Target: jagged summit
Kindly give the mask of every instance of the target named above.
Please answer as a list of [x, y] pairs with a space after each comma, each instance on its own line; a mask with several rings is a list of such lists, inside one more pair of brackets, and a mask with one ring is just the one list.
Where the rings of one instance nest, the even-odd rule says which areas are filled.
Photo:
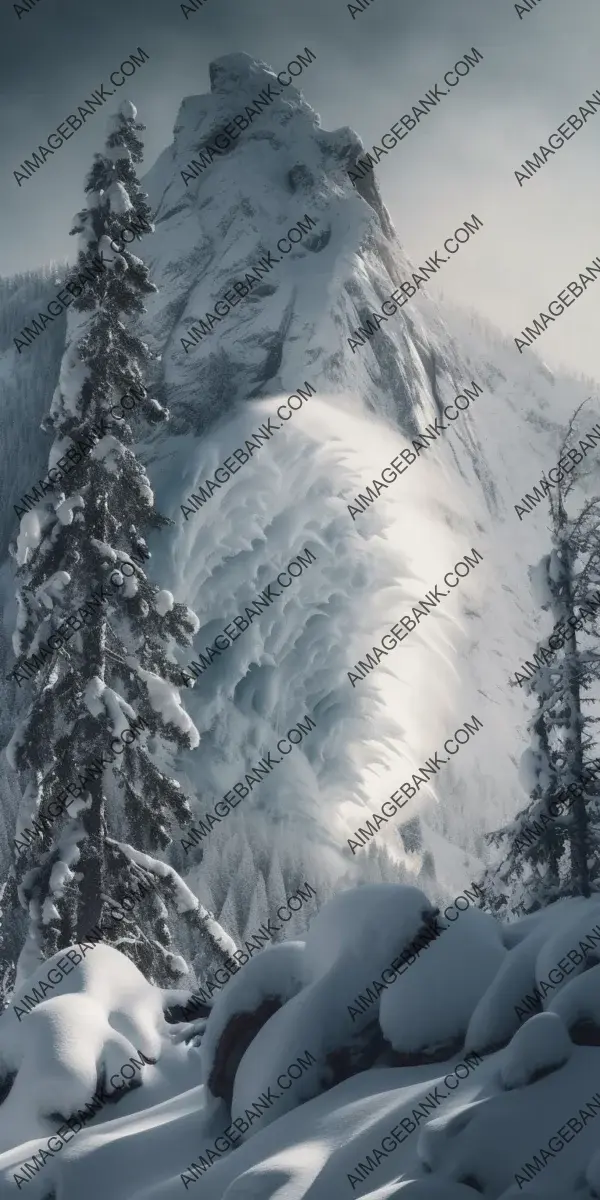
[[265, 62], [253, 58], [244, 52], [235, 52], [220, 57], [209, 64], [209, 75], [212, 92], [227, 95], [233, 93], [237, 100], [245, 93], [255, 88], [260, 89], [275, 80], [275, 73]]
[[[251, 105], [265, 91], [266, 113], [288, 122], [292, 112], [303, 112], [315, 126], [319, 126], [319, 117], [307, 102], [292, 81], [284, 87], [278, 82], [276, 72], [267, 64], [244, 53], [224, 55], [208, 64], [211, 92], [202, 96], [189, 96], [182, 101], [175, 125], [175, 134], [187, 133], [198, 135], [207, 140], [216, 133], [237, 114], [243, 114], [246, 105]], [[248, 132], [253, 133], [259, 127], [251, 120]]]

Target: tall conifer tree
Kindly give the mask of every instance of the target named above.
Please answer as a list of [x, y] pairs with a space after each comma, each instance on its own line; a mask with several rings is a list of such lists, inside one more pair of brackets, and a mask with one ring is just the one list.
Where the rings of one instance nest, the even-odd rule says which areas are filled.
[[[593, 448], [593, 443], [575, 440], [575, 428], [582, 404], [571, 418], [559, 455], [560, 462], [570, 459], [577, 469], [548, 490], [550, 506], [550, 550], [531, 573], [537, 602], [552, 616], [552, 635], [539, 643], [525, 673], [517, 672], [516, 683], [536, 698], [536, 710], [530, 721], [531, 743], [521, 760], [521, 781], [530, 798], [527, 805], [508, 826], [489, 835], [488, 840], [503, 851], [502, 861], [489, 868], [482, 882], [488, 904], [497, 910], [509, 909], [519, 914], [531, 912], [561, 897], [584, 896], [600, 890], [600, 766], [593, 708], [598, 702], [600, 655], [598, 651], [598, 617], [600, 613], [600, 497], [589, 494], [576, 514], [568, 500], [576, 483], [590, 491], [586, 481], [593, 480], [592, 492], [596, 487], [597, 468], [586, 466], [583, 452]], [[565, 811], [556, 817], [552, 804], [562, 799]]]
[[193, 612], [148, 580], [143, 564], [150, 557], [145, 535], [170, 523], [156, 513], [148, 475], [132, 450], [133, 431], [118, 402], [126, 393], [133, 399], [135, 414], [156, 423], [169, 415], [143, 386], [153, 357], [133, 326], [154, 288], [145, 265], [121, 239], [124, 230], [152, 228], [149, 209], [135, 172], [143, 153], [134, 106], [125, 101], [111, 121], [104, 151], [96, 156], [86, 183], [87, 207], [78, 213], [71, 233], [79, 235], [78, 261], [68, 280], [76, 297], [69, 313], [66, 350], [46, 425], [55, 433], [49, 464], [57, 481], [34, 509], [23, 516], [14, 554], [18, 565], [18, 616], [14, 642], [17, 681], [31, 673], [33, 656], [38, 656], [31, 705], [10, 743], [9, 756], [25, 783], [15, 842], [16, 862], [12, 887], [29, 916], [28, 940], [21, 954], [19, 977], [28, 976], [42, 959], [71, 943], [88, 939], [92, 930], [127, 953], [148, 977], [163, 985], [175, 983], [188, 969], [174, 948], [166, 901], [194, 929], [207, 966], [223, 960], [234, 945], [173, 870], [154, 855], [168, 846], [171, 826], [187, 823], [191, 810], [171, 772], [174, 752], [197, 745], [199, 733], [180, 705], [174, 647], [189, 647], [199, 624]]

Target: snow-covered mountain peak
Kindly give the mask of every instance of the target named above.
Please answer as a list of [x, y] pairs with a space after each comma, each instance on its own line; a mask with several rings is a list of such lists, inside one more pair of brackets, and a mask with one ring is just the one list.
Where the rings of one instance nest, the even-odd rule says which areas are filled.
[[[287, 141], [298, 151], [297, 140], [302, 130], [310, 136], [320, 128], [320, 118], [307, 102], [290, 77], [285, 85], [268, 65], [241, 52], [224, 56], [211, 62], [209, 68], [211, 93], [199, 96], [189, 96], [182, 101], [175, 125], [175, 153], [184, 159], [190, 150], [201, 152], [208, 144], [225, 156], [235, 153], [236, 174], [239, 169], [239, 149], [257, 141], [267, 141], [279, 148]], [[361, 145], [354, 135], [344, 140], [349, 148], [351, 144]]]
[[[293, 829], [295, 861], [310, 865], [324, 847], [334, 877], [349, 865], [370, 879], [366, 849], [350, 857], [346, 839], [473, 714], [482, 718], [486, 733], [404, 812], [410, 837], [398, 819], [377, 834], [377, 847], [389, 846], [418, 870], [428, 848], [443, 889], [460, 889], [481, 845], [478, 834], [505, 817], [521, 794], [516, 772], [524, 698], [508, 690], [508, 679], [530, 651], [538, 623], [526, 569], [538, 555], [545, 519], [541, 510], [519, 526], [512, 507], [554, 459], [561, 423], [585, 393], [582, 385], [555, 375], [473, 320], [439, 310], [422, 283], [410, 283], [427, 257], [409, 262], [381, 200], [374, 171], [353, 186], [347, 170], [363, 147], [349, 128], [328, 132], [297, 89], [309, 86], [311, 63], [286, 87], [266, 65], [235, 53], [211, 65], [211, 94], [184, 99], [170, 145], [145, 177], [157, 232], [139, 243], [159, 291], [149, 299], [143, 332], [161, 356], [153, 386], [172, 411], [171, 425], [151, 433], [142, 448], [161, 509], [176, 525], [153, 540], [156, 580], [193, 608], [202, 624], [188, 658], [195, 661], [296, 555], [310, 549], [318, 562], [205, 671], [184, 700], [202, 740], [182, 766], [181, 780], [201, 816], [295, 723], [316, 712], [317, 726], [304, 747], [247, 799], [243, 819], [267, 854], [276, 825], [284, 856]], [[354, 687], [348, 675], [393, 624], [474, 547], [486, 564], [395, 653]], [[202, 860], [203, 900], [221, 916], [227, 898], [210, 894], [224, 849], [235, 843], [236, 813], [223, 830], [213, 828]], [[269, 419], [275, 435], [228, 481], [220, 468]], [[484, 212], [478, 230], [449, 266], [442, 250], [440, 271], [456, 270], [487, 233]], [[301, 389], [310, 397], [285, 421], [276, 411]], [[382, 306], [405, 280], [410, 299], [392, 312]], [[409, 467], [391, 484], [381, 473], [402, 454]], [[472, 214], [452, 213], [442, 233], [448, 236]], [[442, 415], [460, 392], [464, 402], [452, 423]], [[188, 498], [205, 488], [206, 501], [190, 509]], [[506, 780], [500, 792], [489, 793], [493, 774]], [[234, 932], [233, 898], [223, 919]], [[200, 856], [181, 857], [177, 865], [192, 868]], [[428, 428], [430, 444], [409, 447]], [[357, 337], [383, 311], [380, 327]], [[465, 411], [464, 388], [475, 398]], [[370, 499], [349, 511], [359, 494]]]

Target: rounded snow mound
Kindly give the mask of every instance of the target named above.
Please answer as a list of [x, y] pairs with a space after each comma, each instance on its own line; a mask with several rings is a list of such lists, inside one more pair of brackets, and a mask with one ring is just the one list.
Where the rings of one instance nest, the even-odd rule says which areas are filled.
[[[164, 1017], [161, 990], [148, 983], [136, 966], [111, 946], [84, 944], [60, 950], [17, 989], [8, 1008], [0, 1015], [0, 1103], [0, 1148], [8, 1148], [38, 1134], [52, 1132], [58, 1115], [65, 1118], [78, 1112], [104, 1081], [108, 1092], [125, 1092], [119, 1072], [139, 1052], [149, 1061], [158, 1061], [170, 1035]], [[112, 1086], [108, 1081], [116, 1072], [118, 1079]]]
[[587, 1045], [600, 1045], [600, 966], [595, 966], [573, 980], [548, 1004], [548, 1011], [558, 1015], [562, 1020], [574, 1042]]
[[367, 944], [375, 957], [388, 952], [391, 938], [407, 938], [416, 931], [424, 919], [435, 916], [435, 909], [423, 891], [416, 887], [396, 884], [370, 884], [334, 895], [313, 918], [306, 941], [305, 957], [307, 976], [314, 980], [329, 971], [334, 963], [347, 956], [355, 957], [363, 963]]
[[231, 1101], [235, 1072], [249, 1044], [272, 1014], [301, 989], [305, 976], [305, 943], [297, 941], [267, 947], [259, 957], [250, 959], [243, 970], [230, 979], [223, 993], [216, 999], [207, 1024], [201, 1047], [203, 1077], [212, 1095]]
[[455, 923], [441, 928], [438, 938], [423, 950], [381, 997], [379, 1021], [383, 1033], [395, 1051], [408, 1056], [425, 1052], [441, 1053], [444, 1058], [462, 1046], [473, 1010], [502, 966], [507, 953], [501, 939], [498, 923], [490, 916], [478, 910], [472, 909], [463, 912]]
[[[508, 1045], [486, 1056], [461, 1052], [443, 1061], [398, 1066], [384, 1032], [386, 1006], [393, 1010], [405, 1045], [417, 1042], [409, 1028], [422, 1018], [408, 986], [405, 1003], [390, 985], [390, 966], [403, 967], [400, 981], [418, 977], [431, 1041], [447, 1031], [436, 996], [448, 997], [455, 1029], [466, 1020], [458, 985], [462, 980], [474, 1012], [492, 995], [481, 1021], [493, 1046], [506, 1031], [504, 1024], [494, 1028], [502, 995], [514, 1010], [516, 989], [549, 970], [552, 954], [562, 954], [561, 972], [590, 963], [590, 968], [566, 981], [551, 1003], [582, 1019], [593, 1010], [598, 970], [593, 964], [595, 902], [579, 905], [582, 923], [573, 928], [573, 906], [552, 906], [540, 920], [513, 921], [509, 937], [498, 921], [468, 909], [437, 933], [436, 912], [417, 888], [377, 884], [340, 894], [322, 909], [303, 941], [265, 948], [238, 971], [220, 993], [209, 1019], [202, 1051], [180, 1044], [171, 1055], [161, 1026], [163, 1005], [172, 992], [151, 987], [119, 952], [103, 946], [87, 947], [83, 960], [45, 995], [42, 983], [49, 968], [68, 969], [69, 959], [58, 954], [21, 988], [0, 1020], [0, 1182], [13, 1188], [15, 1163], [34, 1161], [39, 1148], [72, 1114], [86, 1129], [45, 1163], [41, 1181], [31, 1179], [33, 1200], [52, 1194], [99, 1200], [108, 1177], [115, 1200], [170, 1200], [201, 1171], [204, 1200], [249, 1197], [264, 1200], [283, 1190], [296, 1200], [328, 1200], [352, 1193], [376, 1200], [465, 1200], [476, 1195], [505, 1200], [525, 1194], [549, 1200], [589, 1200], [600, 1193], [600, 1156], [598, 1152], [600, 1046], [571, 1042], [559, 1012], [528, 1014]], [[138, 1070], [123, 1104], [113, 1106], [120, 1065], [153, 1048], [140, 1039], [155, 1032], [161, 1063]], [[452, 948], [453, 988], [447, 987], [445, 951], [432, 978], [421, 972], [445, 944]], [[87, 1137], [87, 1110], [105, 1091], [110, 1102]], [[219, 1070], [220, 1092], [201, 1085], [200, 1063], [205, 1076]], [[232, 1149], [226, 1147], [234, 1119], [239, 1122]], [[236, 1026], [240, 1014], [255, 1025]], [[487, 985], [495, 957], [500, 965]], [[265, 1001], [279, 1005], [269, 1015]]]
[[[209, 1090], [227, 1099], [229, 1086], [233, 1082], [232, 1117], [243, 1117], [263, 1092], [275, 1094], [267, 1111], [260, 1111], [260, 1128], [352, 1073], [363, 1060], [367, 1066], [384, 1046], [377, 1020], [379, 1004], [376, 982], [434, 915], [436, 911], [420, 888], [382, 883], [353, 889], [333, 897], [313, 919], [303, 948], [302, 961], [290, 959], [289, 967], [302, 971], [303, 986], [293, 994], [288, 983], [288, 1001], [269, 1010], [267, 1002], [273, 995], [273, 980], [256, 992], [258, 1007], [245, 1020], [255, 1025], [255, 1032], [238, 1064], [239, 1044], [236, 1040], [240, 1002], [247, 1011], [243, 987], [251, 964], [244, 968], [234, 992], [234, 980], [227, 984], [207, 1022], [206, 1071], [211, 1070]], [[273, 950], [260, 954], [251, 976], [252, 988], [261, 971], [267, 970], [269, 978], [283, 957]], [[227, 1066], [225, 1048], [229, 1040], [234, 1063]], [[275, 995], [282, 995], [282, 975], [276, 970], [278, 989]], [[219, 1025], [218, 1044], [212, 1033], [213, 1022]], [[226, 1006], [229, 1018], [224, 1028], [223, 1015]]]
[[468, 1028], [465, 1041], [466, 1050], [480, 1053], [493, 1051], [508, 1043], [513, 1034], [520, 1028], [519, 1006], [523, 997], [533, 991], [535, 980], [535, 964], [538, 953], [547, 933], [543, 927], [534, 930], [510, 950], [473, 1012]]
[[500, 1072], [501, 1081], [506, 1090], [524, 1086], [532, 1083], [564, 1065], [571, 1056], [574, 1047], [562, 1019], [555, 1013], [546, 1012], [536, 1015], [517, 1031], [505, 1051]]

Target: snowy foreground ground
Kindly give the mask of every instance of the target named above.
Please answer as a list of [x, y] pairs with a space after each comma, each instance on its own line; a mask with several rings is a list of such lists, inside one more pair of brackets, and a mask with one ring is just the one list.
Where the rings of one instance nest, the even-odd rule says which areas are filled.
[[163, 1014], [185, 995], [152, 987], [123, 955], [103, 944], [61, 952], [17, 991], [0, 1021], [0, 1177], [2, 1198], [24, 1191], [35, 1200], [175, 1200], [190, 1191], [205, 1200], [335, 1200], [355, 1196], [384, 1200], [459, 1200], [526, 1195], [546, 1200], [586, 1200], [600, 1193], [600, 901], [568, 900], [506, 927], [464, 898], [439, 913], [418, 888], [381, 883], [336, 895], [314, 918], [306, 939], [266, 948], [239, 969], [217, 996], [208, 1021], [173, 1024]]

